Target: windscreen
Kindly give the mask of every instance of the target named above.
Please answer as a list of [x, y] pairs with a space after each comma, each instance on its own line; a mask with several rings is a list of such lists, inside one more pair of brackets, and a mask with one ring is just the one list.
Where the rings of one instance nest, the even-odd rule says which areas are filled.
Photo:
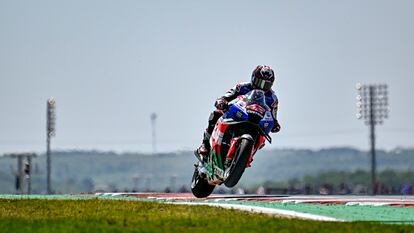
[[266, 110], [267, 106], [265, 102], [265, 96], [263, 91], [261, 90], [253, 90], [246, 95], [247, 99], [246, 101], [246, 105], [257, 104], [265, 108]]

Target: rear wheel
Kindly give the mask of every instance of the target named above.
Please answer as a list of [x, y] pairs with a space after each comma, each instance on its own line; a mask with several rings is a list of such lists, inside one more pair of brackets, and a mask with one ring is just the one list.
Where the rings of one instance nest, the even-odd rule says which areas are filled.
[[192, 178], [191, 189], [192, 192], [195, 197], [199, 198], [203, 198], [209, 196], [213, 191], [215, 187], [215, 185], [212, 185], [208, 184], [207, 180], [199, 175], [198, 168], [196, 167]]
[[229, 187], [233, 187], [237, 184], [245, 170], [248, 161], [253, 145], [253, 141], [243, 138], [242, 138], [238, 147], [238, 148], [235, 153], [230, 165], [226, 168], [225, 172], [225, 176], [227, 176], [226, 180], [224, 182], [225, 186]]

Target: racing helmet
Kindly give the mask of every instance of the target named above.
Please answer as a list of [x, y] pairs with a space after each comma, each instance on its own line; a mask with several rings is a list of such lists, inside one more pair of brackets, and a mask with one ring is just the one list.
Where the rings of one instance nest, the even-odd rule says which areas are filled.
[[273, 70], [270, 66], [266, 65], [258, 65], [254, 70], [252, 73], [251, 82], [252, 86], [256, 89], [260, 89], [264, 91], [266, 91], [270, 90], [275, 80], [275, 75]]

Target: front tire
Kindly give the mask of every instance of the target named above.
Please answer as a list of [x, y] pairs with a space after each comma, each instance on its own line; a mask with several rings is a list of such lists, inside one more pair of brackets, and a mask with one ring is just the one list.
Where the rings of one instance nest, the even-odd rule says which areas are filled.
[[239, 146], [237, 151], [236, 151], [234, 156], [229, 167], [225, 169], [225, 175], [229, 174], [224, 182], [225, 186], [231, 188], [235, 186], [237, 184], [245, 170], [251, 151], [253, 147], [253, 141], [246, 138], [242, 138]]
[[215, 187], [215, 185], [212, 185], [208, 184], [207, 180], [199, 175], [198, 168], [196, 167], [192, 178], [191, 189], [192, 192], [195, 197], [200, 198], [204, 198], [209, 196], [213, 191]]

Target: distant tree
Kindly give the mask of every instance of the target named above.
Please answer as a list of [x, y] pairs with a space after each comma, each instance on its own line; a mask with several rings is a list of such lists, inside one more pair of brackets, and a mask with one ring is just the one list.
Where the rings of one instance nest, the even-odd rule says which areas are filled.
[[94, 191], [94, 181], [90, 178], [86, 178], [82, 179], [81, 183], [81, 187], [82, 191], [86, 192], [90, 192]]

